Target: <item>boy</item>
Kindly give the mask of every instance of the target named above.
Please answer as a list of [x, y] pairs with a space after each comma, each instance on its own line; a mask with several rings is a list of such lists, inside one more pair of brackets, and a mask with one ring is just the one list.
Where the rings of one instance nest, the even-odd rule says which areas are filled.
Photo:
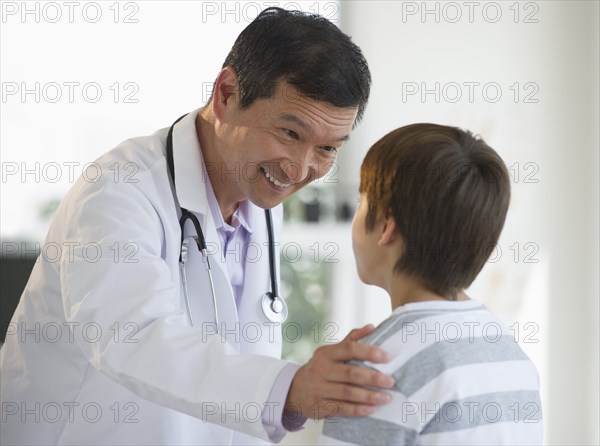
[[352, 238], [358, 273], [363, 282], [385, 288], [392, 301], [393, 314], [363, 341], [385, 349], [392, 360], [385, 364], [361, 363], [365, 366], [393, 375], [397, 383], [390, 393], [392, 402], [376, 409], [369, 417], [355, 418], [334, 417], [326, 419], [321, 442], [327, 444], [542, 444], [542, 425], [538, 375], [534, 366], [515, 341], [506, 327], [483, 305], [467, 296], [464, 291], [473, 281], [496, 245], [506, 217], [510, 195], [509, 175], [501, 157], [482, 140], [458, 128], [430, 124], [414, 124], [394, 130], [377, 142], [368, 152], [361, 167], [360, 202], [353, 221]]

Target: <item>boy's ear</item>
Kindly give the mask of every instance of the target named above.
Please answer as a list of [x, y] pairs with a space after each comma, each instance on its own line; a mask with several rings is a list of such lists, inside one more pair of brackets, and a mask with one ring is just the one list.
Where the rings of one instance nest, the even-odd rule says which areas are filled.
[[391, 244], [395, 242], [400, 236], [396, 223], [393, 217], [392, 217], [389, 212], [385, 214], [385, 218], [381, 232], [380, 238], [378, 241], [378, 246], [383, 247]]

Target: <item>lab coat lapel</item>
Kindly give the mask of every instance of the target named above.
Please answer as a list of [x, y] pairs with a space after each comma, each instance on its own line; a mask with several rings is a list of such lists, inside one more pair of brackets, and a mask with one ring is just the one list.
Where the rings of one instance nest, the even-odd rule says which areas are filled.
[[[234, 334], [238, 325], [238, 316], [233, 292], [222, 254], [222, 249], [207, 197], [206, 183], [208, 180], [196, 131], [195, 119], [199, 109], [185, 116], [175, 127], [173, 133], [173, 148], [177, 197], [181, 207], [193, 212], [199, 220], [206, 242], [215, 290], [219, 321], [219, 329], [224, 339], [239, 351], [239, 337]], [[204, 260], [194, 244], [190, 244], [189, 257], [186, 267], [190, 305], [195, 327], [204, 330], [208, 333], [214, 332], [214, 311], [212, 293]], [[196, 236], [192, 222], [187, 222], [184, 233], [186, 238]]]

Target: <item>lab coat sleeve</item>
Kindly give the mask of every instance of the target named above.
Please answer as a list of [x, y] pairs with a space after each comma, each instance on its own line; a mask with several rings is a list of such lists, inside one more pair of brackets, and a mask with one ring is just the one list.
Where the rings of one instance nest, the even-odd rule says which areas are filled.
[[[158, 175], [166, 176], [164, 162], [138, 174], [137, 183], [115, 182], [111, 172], [94, 183], [79, 182], [65, 206], [65, 243], [72, 247], [60, 262], [61, 287], [66, 320], [83, 326], [92, 324], [102, 334], [91, 343], [79, 337], [76, 342], [90, 364], [107, 377], [147, 400], [268, 441], [268, 435], [260, 418], [247, 419], [230, 408], [255, 406], [264, 408], [274, 381], [287, 362], [266, 356], [237, 354], [233, 348], [218, 337], [187, 326], [180, 298], [179, 277], [172, 265], [179, 251], [172, 253], [174, 243], [167, 243], [168, 238], [179, 237], [179, 233], [172, 234], [176, 219], [174, 205], [166, 199], [156, 200], [157, 191], [148, 192], [148, 188], [156, 188]], [[166, 191], [161, 193], [172, 194], [165, 183]]]

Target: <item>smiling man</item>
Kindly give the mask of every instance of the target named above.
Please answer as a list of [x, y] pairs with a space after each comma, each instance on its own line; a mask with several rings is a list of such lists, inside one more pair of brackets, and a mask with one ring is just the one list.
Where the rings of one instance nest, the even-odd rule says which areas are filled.
[[[300, 429], [307, 417], [322, 418], [327, 415], [366, 416], [389, 398], [375, 387], [392, 387], [393, 378], [376, 371], [345, 363], [349, 360], [385, 362], [383, 350], [357, 341], [372, 330], [371, 326], [352, 331], [341, 343], [319, 348], [303, 367], [280, 359], [285, 304], [277, 297], [276, 248], [282, 221], [282, 200], [328, 172], [337, 153], [364, 112], [371, 82], [368, 66], [358, 47], [332, 23], [319, 16], [268, 8], [240, 34], [217, 77], [210, 102], [150, 136], [129, 139], [96, 161], [103, 175], [93, 183], [80, 178], [58, 208], [45, 242], [64, 247], [60, 260], [39, 258], [10, 325], [11, 329], [1, 353], [2, 444], [261, 444], [280, 441], [287, 431]], [[123, 169], [116, 182], [115, 165]]]

